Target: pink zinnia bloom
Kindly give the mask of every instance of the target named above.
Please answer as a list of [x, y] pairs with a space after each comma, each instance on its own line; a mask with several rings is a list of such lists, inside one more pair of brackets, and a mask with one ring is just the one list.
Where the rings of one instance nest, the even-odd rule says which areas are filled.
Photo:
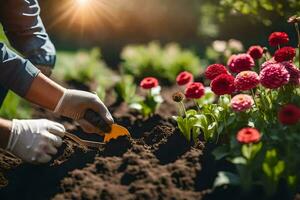
[[236, 137], [239, 142], [244, 144], [255, 143], [259, 141], [260, 141], [261, 135], [259, 131], [255, 128], [247, 127], [242, 129], [238, 132]]
[[290, 75], [286, 68], [281, 63], [278, 63], [274, 64], [270, 64], [265, 67], [260, 73], [260, 82], [263, 86], [267, 88], [274, 89], [278, 88], [288, 83], [290, 78]]
[[255, 64], [253, 58], [248, 54], [244, 54], [246, 53], [242, 54], [233, 55], [229, 58], [228, 63], [227, 63], [230, 70], [234, 73], [238, 73], [242, 71], [252, 70], [250, 69], [253, 68]]
[[268, 60], [263, 63], [262, 62], [261, 69], [262, 69], [269, 65], [269, 64], [273, 64], [277, 63], [274, 59], [274, 57], [272, 57], [272, 58]]
[[232, 110], [236, 111], [237, 112], [242, 112], [247, 110], [251, 108], [254, 103], [254, 102], [253, 98], [249, 95], [245, 94], [239, 94], [235, 96], [234, 96], [231, 101], [231, 106]]
[[291, 62], [289, 62], [285, 61], [287, 62], [283, 62], [280, 64], [284, 65], [284, 66], [289, 73], [290, 75], [290, 79], [289, 83], [296, 85], [299, 85], [300, 83], [300, 72], [299, 68], [298, 68]]
[[234, 82], [236, 89], [237, 89], [241, 91], [249, 90], [255, 88], [259, 83], [259, 77], [257, 73], [253, 71], [241, 71], [236, 77]]

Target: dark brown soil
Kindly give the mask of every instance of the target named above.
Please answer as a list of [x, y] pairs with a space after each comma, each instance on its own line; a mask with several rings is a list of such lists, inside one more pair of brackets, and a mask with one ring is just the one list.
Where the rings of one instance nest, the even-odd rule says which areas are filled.
[[[58, 155], [50, 164], [40, 165], [21, 164], [20, 160], [16, 159], [12, 155], [0, 152], [0, 200], [40, 200], [53, 199], [58, 200], [67, 199], [90, 200], [98, 199], [109, 200], [151, 200], [165, 199], [169, 200], [224, 199], [231, 197], [230, 199], [241, 199], [237, 188], [230, 188], [224, 191], [212, 193], [212, 186], [217, 170], [233, 168], [226, 163], [216, 163], [211, 154], [214, 145], [206, 145], [200, 140], [195, 143], [190, 143], [185, 140], [169, 116], [176, 113], [176, 108], [169, 96], [179, 88], [174, 87], [162, 91], [166, 100], [159, 110], [159, 115], [155, 115], [147, 119], [129, 112], [128, 107], [124, 104], [114, 104], [114, 100], [110, 95], [107, 102], [117, 122], [129, 129], [132, 137], [123, 137], [111, 141], [98, 150], [87, 150], [66, 139]], [[72, 121], [56, 116], [49, 112], [36, 107], [35, 118], [46, 118], [63, 123], [68, 131], [82, 138], [97, 141], [102, 141], [101, 136], [83, 133]]]

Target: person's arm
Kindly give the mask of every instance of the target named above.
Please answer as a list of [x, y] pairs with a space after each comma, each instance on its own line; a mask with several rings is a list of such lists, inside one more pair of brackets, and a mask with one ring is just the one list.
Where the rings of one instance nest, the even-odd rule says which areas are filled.
[[68, 117], [77, 121], [81, 126], [85, 132], [92, 133], [102, 133], [100, 129], [87, 122], [84, 118], [84, 114], [89, 108], [99, 114], [109, 127], [114, 121], [110, 113], [106, 107], [96, 94], [88, 92], [77, 90], [70, 90], [64, 88], [47, 77], [40, 73], [33, 81], [28, 91], [24, 97], [31, 102], [41, 106], [63, 116]]
[[51, 42], [48, 35], [45, 30], [44, 26], [40, 17], [40, 8], [38, 4], [37, 0], [10, 0], [2, 3], [0, 9], [0, 21], [7, 36], [9, 40], [11, 45], [32, 63], [41, 69], [41, 71], [47, 75], [51, 75], [51, 71], [54, 66], [56, 57], [55, 47]]
[[8, 120], [2, 119], [0, 117], [0, 148], [5, 149], [8, 143], [9, 138], [12, 126], [12, 122]]

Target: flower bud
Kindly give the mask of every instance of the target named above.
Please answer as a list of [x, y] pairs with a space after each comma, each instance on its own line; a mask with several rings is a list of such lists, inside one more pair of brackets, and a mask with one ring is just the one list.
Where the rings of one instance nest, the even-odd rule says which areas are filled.
[[177, 92], [173, 94], [172, 97], [173, 101], [177, 102], [181, 102], [184, 98], [184, 94], [181, 92]]
[[300, 17], [296, 15], [294, 15], [290, 17], [287, 21], [289, 23], [299, 23], [300, 21]]

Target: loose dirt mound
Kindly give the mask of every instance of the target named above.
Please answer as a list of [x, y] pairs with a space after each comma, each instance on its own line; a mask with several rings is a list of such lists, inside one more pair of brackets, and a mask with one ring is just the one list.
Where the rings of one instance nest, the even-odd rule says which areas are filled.
[[[60, 156], [50, 165], [40, 166], [36, 166], [25, 164], [20, 165], [6, 174], [9, 181], [9, 185], [0, 191], [0, 199], [46, 199], [53, 198], [58, 200], [61, 199], [200, 199], [205, 192], [199, 190], [196, 179], [199, 179], [201, 168], [200, 163], [204, 146], [201, 142], [195, 144], [189, 143], [181, 136], [179, 132], [170, 121], [164, 119], [158, 115], [156, 115], [146, 120], [138, 119], [132, 119], [132, 117], [125, 117], [118, 120], [118, 123], [125, 125], [132, 134], [131, 138], [125, 136], [116, 140], [111, 141], [98, 151], [85, 151], [80, 148], [70, 141], [66, 141], [64, 148], [64, 154]], [[83, 138], [83, 137], [96, 140], [95, 135], [87, 135], [76, 129], [73, 132]]]

